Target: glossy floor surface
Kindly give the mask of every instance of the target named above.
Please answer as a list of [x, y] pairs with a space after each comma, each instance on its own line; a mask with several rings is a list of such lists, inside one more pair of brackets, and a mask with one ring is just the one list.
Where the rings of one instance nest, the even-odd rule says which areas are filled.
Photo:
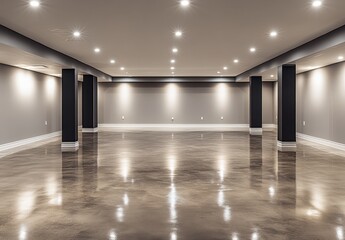
[[232, 240], [287, 239], [336, 239], [341, 240], [345, 238], [345, 159], [342, 155], [320, 147], [300, 142], [296, 153], [278, 153], [276, 147], [276, 135], [272, 132], [265, 132], [263, 137], [251, 136], [244, 132], [104, 132], [80, 135], [81, 148], [75, 153], [61, 153], [59, 140], [30, 149], [8, 155], [0, 159], [0, 239], [38, 240], [43, 239], [107, 239], [111, 240], [152, 239], [178, 240], [183, 239], [228, 239]]

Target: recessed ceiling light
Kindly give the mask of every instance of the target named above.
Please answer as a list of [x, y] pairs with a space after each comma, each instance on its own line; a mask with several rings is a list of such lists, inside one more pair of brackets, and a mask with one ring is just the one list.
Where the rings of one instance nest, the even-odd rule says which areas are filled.
[[217, 74], [220, 74], [222, 72], [218, 71]]
[[270, 75], [271, 78], [274, 78], [274, 75]]
[[343, 56], [339, 56], [338, 59], [339, 60], [343, 60], [345, 58]]
[[320, 7], [322, 5], [322, 1], [320, 0], [316, 0], [312, 2], [312, 6], [318, 8], [316, 7]]
[[228, 67], [224, 66], [223, 68], [224, 70], [228, 70]]
[[178, 51], [178, 49], [177, 48], [173, 48], [172, 51], [173, 53], [177, 53]]
[[270, 37], [275, 38], [273, 37], [277, 37], [278, 34], [277, 31], [271, 31], [270, 33]]
[[75, 31], [74, 30], [73, 35], [75, 38], [79, 38], [81, 35], [80, 31]]
[[250, 52], [253, 52], [251, 53], [256, 52], [256, 48], [252, 47], [250, 48]]
[[101, 51], [100, 48], [95, 48], [94, 51], [95, 53], [99, 53]]
[[121, 67], [120, 70], [123, 71], [126, 69], [123, 67]]
[[239, 61], [240, 60], [236, 59], [235, 58], [234, 63], [238, 63]]
[[170, 73], [174, 75], [175, 73], [174, 72]]
[[115, 64], [116, 61], [113, 59], [111, 59], [110, 62], [111, 64]]
[[172, 67], [169, 69], [173, 70], [176, 68], [174, 67]]
[[181, 6], [184, 7], [188, 7], [190, 5], [190, 1], [188, 0], [181, 0], [180, 3]]
[[30, 6], [36, 8], [40, 6], [40, 2], [37, 0], [31, 0], [30, 2]]
[[181, 33], [183, 32], [179, 30], [175, 32], [175, 36], [177, 37], [181, 37], [183, 33]]
[[173, 58], [170, 62], [173, 64], [176, 62]]

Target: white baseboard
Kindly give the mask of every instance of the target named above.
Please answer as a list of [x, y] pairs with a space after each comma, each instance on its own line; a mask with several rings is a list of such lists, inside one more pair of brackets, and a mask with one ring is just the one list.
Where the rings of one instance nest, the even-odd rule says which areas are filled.
[[345, 151], [345, 144], [340, 143], [324, 139], [315, 137], [308, 135], [300, 133], [297, 133], [297, 137], [301, 139], [305, 140], [319, 144], [330, 147], [341, 150]]
[[263, 133], [263, 128], [250, 128], [249, 131], [250, 135], [262, 135]]
[[82, 132], [85, 133], [97, 133], [98, 132], [98, 128], [82, 128]]
[[291, 152], [291, 151], [295, 152], [297, 148], [297, 146], [296, 142], [284, 142], [278, 141], [277, 143], [277, 147], [279, 151], [284, 152]]
[[0, 151], [3, 151], [11, 149], [18, 147], [24, 146], [25, 145], [30, 144], [41, 141], [56, 137], [61, 136], [61, 131], [57, 132], [55, 132], [48, 134], [38, 136], [26, 139], [21, 140], [0, 145]]
[[[249, 131], [249, 124], [99, 124], [99, 128], [102, 129], [112, 128], [115, 129], [139, 129], [162, 130], [175, 130], [194, 131], [199, 129], [202, 130], [208, 129], [213, 130], [219, 130], [242, 131]], [[263, 126], [264, 130], [271, 130], [275, 129], [275, 125], [273, 124], [264, 124]]]

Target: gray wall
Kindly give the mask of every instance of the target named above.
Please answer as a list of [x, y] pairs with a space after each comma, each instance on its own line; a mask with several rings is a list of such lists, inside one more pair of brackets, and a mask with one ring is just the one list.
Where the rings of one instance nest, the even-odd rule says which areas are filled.
[[[99, 83], [99, 123], [112, 124], [170, 124], [173, 116], [175, 124], [248, 124], [249, 98], [249, 83]], [[273, 104], [274, 104], [273, 83], [263, 83], [263, 122], [266, 124], [272, 124], [274, 119]], [[125, 121], [121, 120], [121, 116], [125, 116]], [[220, 120], [223, 115], [224, 121]], [[204, 117], [203, 121], [199, 118]]]
[[[5, 65], [0, 64], [0, 110], [1, 114], [0, 121], [0, 144], [3, 144], [54, 132], [61, 130], [61, 88], [60, 79], [53, 77]], [[48, 121], [48, 125], [45, 127], [45, 121]]]
[[[336, 64], [297, 75], [297, 132], [329, 140], [341, 143], [345, 143], [345, 64], [344, 62]], [[303, 127], [303, 121], [307, 124]]]

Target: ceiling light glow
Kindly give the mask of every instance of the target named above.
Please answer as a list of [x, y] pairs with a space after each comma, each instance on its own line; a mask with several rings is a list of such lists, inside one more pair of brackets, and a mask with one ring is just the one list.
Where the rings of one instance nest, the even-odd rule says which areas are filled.
[[270, 33], [270, 37], [274, 37], [272, 38], [277, 37], [278, 33], [275, 31], [271, 31]]
[[256, 48], [252, 47], [250, 48], [250, 52], [254, 53], [255, 51], [256, 53]]
[[173, 53], [177, 53], [178, 51], [178, 49], [177, 48], [173, 48], [172, 51]]
[[120, 70], [123, 71], [126, 69], [123, 67], [121, 67]]
[[312, 2], [312, 6], [316, 8], [320, 7], [322, 5], [322, 1], [320, 0], [316, 0]]
[[170, 62], [173, 64], [176, 62], [173, 58]]
[[343, 56], [339, 56], [338, 59], [339, 60], [343, 60], [345, 58]]
[[113, 59], [111, 59], [110, 62], [111, 64], [115, 64], [116, 61]]
[[75, 31], [74, 30], [73, 35], [75, 38], [79, 38], [81, 35], [82, 34], [78, 31]]
[[223, 68], [224, 70], [228, 70], [228, 67], [224, 66]]
[[188, 0], [181, 0], [180, 3], [181, 6], [184, 7], [188, 7], [190, 5], [190, 1]]
[[33, 0], [31, 1], [30, 2], [30, 6], [36, 8], [40, 6], [40, 2], [37, 0]]
[[270, 75], [271, 78], [274, 78], [274, 75]]
[[99, 53], [101, 51], [100, 48], [95, 48], [94, 51], [95, 53]]
[[183, 32], [179, 30], [175, 32], [175, 36], [177, 37], [181, 37], [183, 33], [181, 33]]
[[234, 63], [238, 63], [239, 61], [240, 60], [236, 59], [235, 58]]
[[172, 67], [169, 69], [173, 70], [176, 68], [174, 67]]

